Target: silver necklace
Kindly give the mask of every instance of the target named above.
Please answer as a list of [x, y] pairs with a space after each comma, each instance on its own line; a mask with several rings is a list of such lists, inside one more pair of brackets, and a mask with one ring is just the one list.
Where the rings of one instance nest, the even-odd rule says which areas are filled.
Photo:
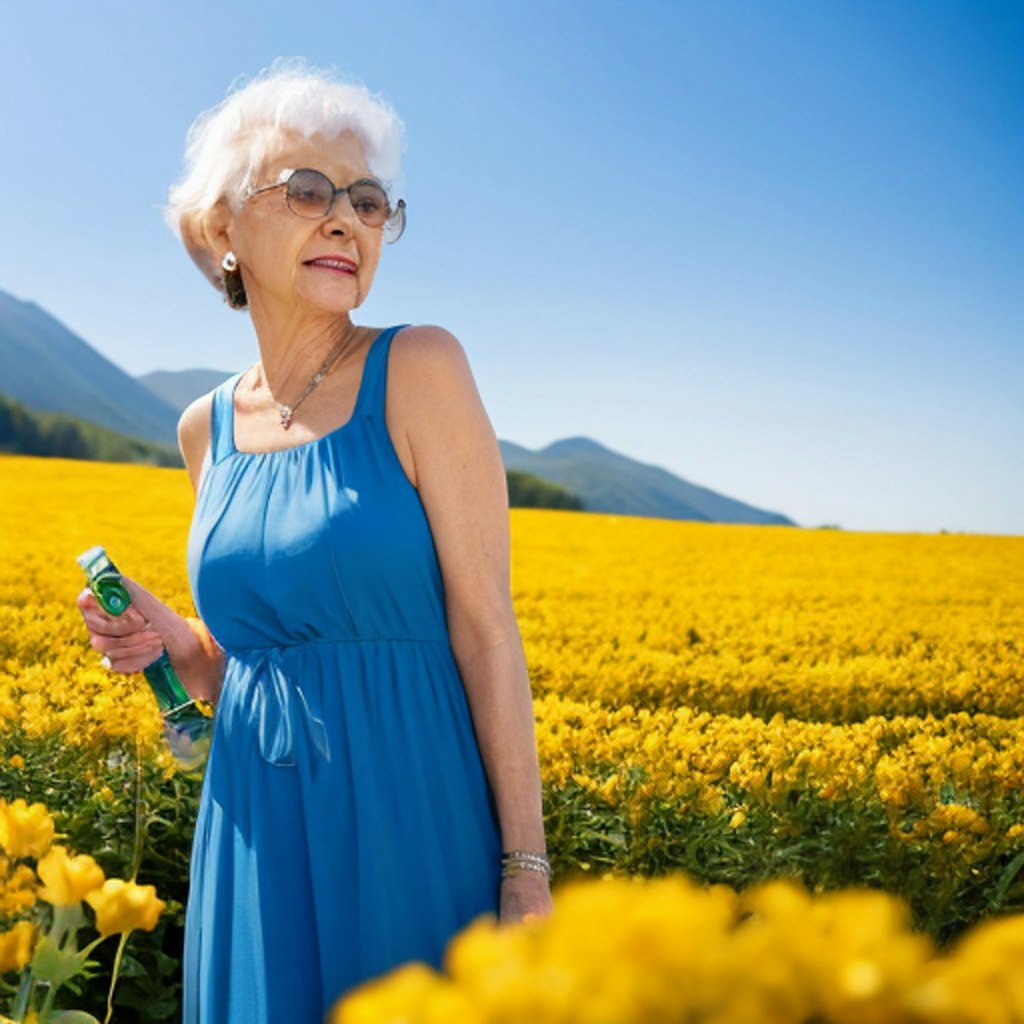
[[302, 403], [323, 380], [344, 348], [346, 339], [342, 338], [334, 347], [328, 356], [313, 375], [302, 394], [294, 404], [289, 405], [275, 401], [279, 416], [280, 423], [283, 429], [288, 430], [292, 424], [294, 415], [296, 411]]

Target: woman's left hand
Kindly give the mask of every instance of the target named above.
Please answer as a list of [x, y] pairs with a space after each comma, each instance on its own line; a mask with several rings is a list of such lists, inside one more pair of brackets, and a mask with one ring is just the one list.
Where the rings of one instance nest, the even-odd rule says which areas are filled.
[[539, 872], [528, 871], [520, 874], [503, 878], [501, 882], [499, 924], [512, 924], [523, 920], [526, 915], [547, 916], [552, 912], [553, 904], [547, 877]]

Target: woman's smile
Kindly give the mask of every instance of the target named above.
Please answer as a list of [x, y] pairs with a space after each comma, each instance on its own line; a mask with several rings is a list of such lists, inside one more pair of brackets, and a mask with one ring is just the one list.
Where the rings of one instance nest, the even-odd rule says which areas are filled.
[[305, 261], [304, 265], [315, 269], [319, 269], [334, 273], [339, 273], [354, 276], [357, 270], [357, 263], [348, 257], [340, 255], [326, 255]]

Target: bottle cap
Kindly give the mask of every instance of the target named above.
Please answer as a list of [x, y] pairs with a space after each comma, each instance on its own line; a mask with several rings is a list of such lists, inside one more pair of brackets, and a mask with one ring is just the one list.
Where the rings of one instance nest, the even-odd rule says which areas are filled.
[[83, 570], [88, 571], [89, 567], [98, 559], [106, 556], [105, 550], [102, 546], [96, 545], [76, 557], [76, 561]]

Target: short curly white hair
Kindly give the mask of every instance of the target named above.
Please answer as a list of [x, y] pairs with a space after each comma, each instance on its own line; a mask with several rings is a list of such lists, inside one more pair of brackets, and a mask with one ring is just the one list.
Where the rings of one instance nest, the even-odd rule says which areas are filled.
[[319, 134], [331, 137], [351, 130], [362, 143], [370, 171], [383, 183], [393, 203], [401, 186], [401, 158], [404, 141], [404, 126], [391, 105], [358, 82], [346, 81], [335, 71], [314, 67], [303, 58], [278, 58], [273, 64], [248, 80], [242, 77], [233, 82], [224, 101], [197, 116], [187, 133], [184, 176], [171, 187], [164, 215], [167, 224], [180, 239], [182, 217], [204, 214], [224, 197], [236, 211], [259, 170], [286, 145], [290, 134], [306, 138]]

